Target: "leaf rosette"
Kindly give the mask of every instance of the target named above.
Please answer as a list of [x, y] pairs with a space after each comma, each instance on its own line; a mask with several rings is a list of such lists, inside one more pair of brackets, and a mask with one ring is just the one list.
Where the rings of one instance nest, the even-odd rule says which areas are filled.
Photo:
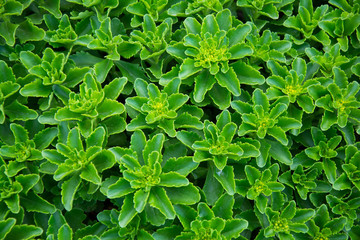
[[119, 219], [119, 223], [121, 227], [125, 227], [138, 213], [145, 211], [147, 219], [152, 223], [158, 217], [162, 223], [166, 219], [174, 219], [176, 215], [173, 204], [183, 204], [187, 205], [194, 204], [200, 197], [198, 190], [190, 183], [186, 177], [198, 164], [194, 163], [191, 157], [176, 158], [170, 158], [163, 166], [162, 159], [162, 150], [165, 137], [163, 134], [157, 134], [147, 141], [143, 131], [135, 131], [131, 138], [131, 145], [130, 149], [115, 147], [109, 150], [113, 152], [123, 171], [123, 176], [119, 178], [110, 178], [105, 181], [102, 187], [102, 192], [111, 199], [124, 197], [124, 203], [120, 212]]
[[[89, 136], [92, 131], [99, 125], [105, 126], [110, 134], [118, 133], [124, 130], [126, 124], [124, 119], [121, 114], [124, 113], [125, 109], [124, 105], [116, 100], [122, 91], [127, 81], [126, 77], [114, 79], [103, 88], [99, 82], [95, 78], [93, 74], [86, 74], [82, 84], [80, 85], [78, 93], [67, 91], [62, 91], [62, 89], [57, 89], [56, 95], [61, 96], [62, 103], [64, 103], [65, 107], [57, 109], [54, 119], [58, 121], [70, 121], [68, 120], [76, 121], [81, 131], [84, 136]], [[112, 126], [115, 121], [118, 125], [114, 127]]]
[[236, 184], [237, 184], [237, 189], [238, 193], [247, 197], [247, 198], [255, 201], [255, 204], [260, 213], [265, 213], [265, 210], [268, 205], [268, 197], [272, 195], [273, 192], [282, 192], [285, 188], [283, 184], [277, 181], [279, 173], [279, 164], [273, 164], [273, 165], [261, 172], [257, 169], [250, 165], [246, 165], [245, 168], [246, 179], [238, 180]]
[[358, 98], [358, 93], [360, 89], [360, 85], [357, 81], [353, 81], [349, 83], [348, 79], [344, 71], [337, 67], [333, 69], [334, 76], [333, 80], [325, 85], [314, 85], [309, 88], [309, 93], [315, 101], [315, 105], [325, 110], [321, 121], [320, 126], [322, 130], [327, 130], [336, 123], [339, 127], [343, 128], [349, 123], [360, 124], [360, 102]]
[[280, 66], [277, 62], [271, 60], [266, 64], [273, 74], [266, 81], [270, 87], [266, 93], [270, 100], [276, 99], [282, 96], [288, 96], [291, 103], [295, 102], [307, 113], [312, 113], [315, 108], [314, 101], [308, 93], [308, 88], [313, 85], [320, 83], [315, 79], [310, 78], [313, 73], [309, 70], [307, 72], [307, 66], [306, 61], [300, 58], [296, 58], [292, 64], [292, 68], [290, 71], [285, 68]]
[[266, 227], [264, 233], [265, 237], [273, 237], [276, 235], [281, 240], [290, 239], [294, 240], [293, 233], [307, 233], [309, 229], [305, 223], [309, 221], [315, 214], [315, 211], [312, 209], [297, 209], [296, 206], [295, 201], [290, 201], [283, 208], [281, 212], [274, 211], [270, 208], [266, 208], [266, 215], [270, 223], [268, 227]]
[[270, 105], [268, 97], [260, 89], [256, 89], [253, 93], [252, 99], [253, 105], [239, 100], [232, 102], [232, 109], [233, 108], [242, 115], [241, 117], [243, 121], [239, 128], [238, 134], [242, 136], [246, 134], [254, 132], [259, 139], [264, 139], [266, 135], [269, 135], [284, 145], [288, 145], [288, 139], [285, 133], [291, 129], [297, 129], [301, 128], [302, 124], [299, 120], [286, 116], [286, 111], [288, 107], [289, 101], [288, 97], [283, 97], [278, 99]]
[[86, 147], [84, 148], [82, 137], [78, 128], [71, 129], [68, 133], [66, 143], [60, 142], [56, 144], [56, 149], [46, 149], [42, 151], [42, 155], [47, 161], [41, 164], [40, 171], [52, 175], [55, 181], [62, 181], [61, 190], [62, 202], [65, 208], [69, 211], [72, 209], [75, 195], [81, 188], [86, 191], [86, 194], [92, 194], [96, 192], [101, 183], [101, 177], [99, 174], [103, 171], [112, 167], [115, 163], [115, 157], [111, 152], [102, 148], [103, 145], [106, 140], [106, 133], [104, 127], [97, 127], [86, 139]]
[[[187, 34], [181, 43], [176, 43], [168, 47], [167, 52], [176, 58], [181, 59], [182, 63], [178, 75], [182, 81], [195, 81], [193, 96], [195, 102], [200, 103], [204, 100], [206, 93], [210, 90], [210, 96], [216, 104], [222, 109], [229, 106], [231, 95], [239, 96], [241, 92], [240, 87], [240, 82], [232, 66], [229, 66], [229, 62], [233, 60], [238, 60], [250, 55], [254, 52], [245, 42], [245, 37], [250, 33], [251, 27], [247, 24], [240, 24], [235, 27], [232, 26], [232, 19], [230, 11], [226, 9], [214, 15], [209, 15], [204, 18], [201, 25], [195, 18], [189, 17], [184, 21], [184, 23]], [[196, 74], [195, 79], [189, 78]]]
[[174, 239], [181, 240], [192, 239], [196, 240], [205, 239], [219, 239], [223, 240], [232, 239], [246, 239], [239, 235], [248, 227], [248, 222], [244, 219], [233, 218], [232, 208], [234, 205], [234, 198], [224, 193], [216, 202], [212, 209], [206, 204], [202, 202], [197, 205], [197, 211], [188, 206], [179, 206], [178, 204], [175, 208], [179, 219], [184, 228], [183, 232]]
[[167, 84], [162, 91], [153, 83], [149, 84], [143, 80], [137, 79], [134, 84], [135, 90], [138, 94], [138, 96], [129, 98], [126, 101], [126, 106], [131, 108], [138, 112], [127, 126], [127, 131], [133, 131], [139, 129], [158, 127], [171, 137], [175, 137], [177, 128], [189, 128], [202, 129], [203, 125], [200, 120], [202, 112], [199, 108], [189, 108], [184, 104], [188, 101], [189, 97], [183, 94], [179, 93], [180, 83], [180, 79], [174, 79]]
[[232, 4], [232, 1], [228, 0], [186, 0], [184, 1], [179, 1], [171, 6], [168, 10], [168, 14], [172, 16], [185, 17], [190, 15], [194, 15], [198, 14], [202, 16], [205, 16], [212, 12], [219, 12], [221, 11], [231, 4]]
[[2, 74], [0, 74], [0, 124], [4, 124], [7, 115], [10, 121], [19, 120], [27, 121], [28, 120], [36, 119], [38, 115], [37, 112], [29, 108], [17, 100], [18, 96], [17, 92], [21, 88], [20, 84], [16, 83], [16, 78], [12, 70], [5, 62], [1, 60], [0, 63], [0, 70]]

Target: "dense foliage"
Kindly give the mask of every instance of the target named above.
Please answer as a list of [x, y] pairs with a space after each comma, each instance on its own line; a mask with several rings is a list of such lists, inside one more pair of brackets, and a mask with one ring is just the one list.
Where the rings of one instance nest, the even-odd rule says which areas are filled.
[[93, 240], [225, 240], [229, 239], [330, 240], [360, 239], [360, 0], [50, 0], [0, 0], [0, 239]]

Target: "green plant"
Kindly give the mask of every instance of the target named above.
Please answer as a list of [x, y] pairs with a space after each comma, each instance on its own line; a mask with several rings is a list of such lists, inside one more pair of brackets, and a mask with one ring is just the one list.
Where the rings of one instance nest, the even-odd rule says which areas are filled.
[[49, 240], [259, 240], [337, 240], [360, 239], [360, 90], [360, 0], [354, 0], [127, 0], [0, 0], [0, 240], [44, 239]]
[[111, 149], [120, 165], [120, 169], [123, 169], [123, 177], [118, 179], [116, 178], [111, 178], [104, 182], [103, 191], [109, 198], [118, 198], [125, 197], [123, 205], [119, 215], [119, 223], [121, 227], [125, 227], [137, 214], [146, 211], [147, 220], [156, 224], [156, 218], [161, 218], [160, 222], [166, 219], [174, 219], [176, 214], [174, 209], [173, 204], [194, 204], [200, 197], [197, 188], [190, 184], [186, 176], [198, 165], [193, 163], [191, 158], [187, 158], [169, 159], [162, 167], [162, 156], [161, 154], [165, 138], [163, 134], [158, 134], [147, 141], [143, 132], [137, 131], [133, 133], [131, 140], [131, 148], [128, 149], [117, 147]]

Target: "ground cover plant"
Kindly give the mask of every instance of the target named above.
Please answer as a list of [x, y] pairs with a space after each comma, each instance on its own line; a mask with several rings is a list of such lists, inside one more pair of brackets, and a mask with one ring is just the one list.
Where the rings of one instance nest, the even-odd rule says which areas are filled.
[[330, 240], [360, 240], [360, 0], [51, 0], [0, 0], [0, 239], [11, 240], [39, 239], [54, 240], [225, 240], [229, 239]]

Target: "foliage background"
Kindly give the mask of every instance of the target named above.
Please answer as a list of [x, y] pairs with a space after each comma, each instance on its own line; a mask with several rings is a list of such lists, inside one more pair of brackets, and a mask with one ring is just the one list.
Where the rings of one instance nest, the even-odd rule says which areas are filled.
[[360, 239], [359, 213], [360, 205], [360, 103], [359, 98], [360, 54], [360, 0], [313, 1], [309, 0], [62, 0], [0, 0], [0, 239], [96, 240], [133, 239], [281, 239], [312, 239], [321, 240]]

